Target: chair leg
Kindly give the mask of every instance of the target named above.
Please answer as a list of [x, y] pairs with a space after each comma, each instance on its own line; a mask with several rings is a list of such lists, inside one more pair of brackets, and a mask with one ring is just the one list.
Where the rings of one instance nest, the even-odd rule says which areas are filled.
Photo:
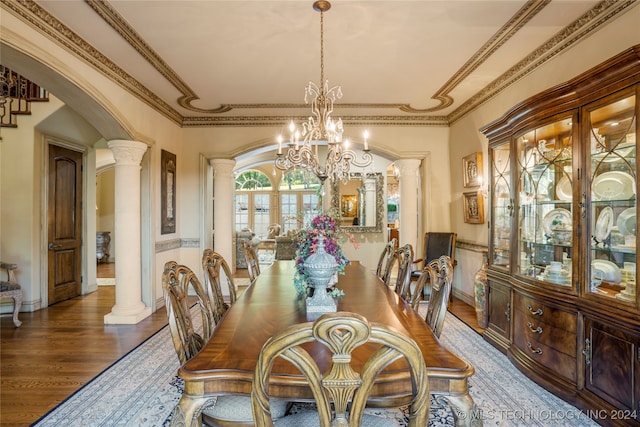
[[14, 306], [13, 318], [13, 322], [16, 328], [20, 327], [22, 323], [18, 318], [18, 314], [21, 307], [22, 299], [22, 291], [18, 291], [13, 294]]

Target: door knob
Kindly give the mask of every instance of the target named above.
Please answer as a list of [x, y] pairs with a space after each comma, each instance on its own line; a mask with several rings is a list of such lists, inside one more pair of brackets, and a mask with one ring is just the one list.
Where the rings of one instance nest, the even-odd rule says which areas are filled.
[[48, 245], [48, 249], [50, 250], [61, 249], [62, 247], [62, 245], [60, 244], [49, 243]]

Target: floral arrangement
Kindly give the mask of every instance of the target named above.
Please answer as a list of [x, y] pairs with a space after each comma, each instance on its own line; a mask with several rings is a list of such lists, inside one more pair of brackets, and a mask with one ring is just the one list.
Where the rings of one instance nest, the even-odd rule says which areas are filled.
[[[349, 261], [344, 255], [341, 245], [349, 240], [357, 249], [358, 245], [353, 236], [349, 233], [339, 228], [336, 221], [335, 214], [331, 212], [326, 213], [322, 213], [312, 219], [309, 226], [300, 230], [295, 237], [296, 243], [296, 272], [294, 280], [295, 287], [299, 295], [306, 295], [309, 287], [307, 283], [307, 276], [304, 267], [304, 263], [307, 257], [315, 253], [318, 247], [318, 237], [323, 235], [324, 239], [325, 252], [334, 257], [338, 266], [338, 274], [344, 274], [344, 270]], [[335, 287], [330, 292], [332, 296], [342, 296], [343, 292]]]

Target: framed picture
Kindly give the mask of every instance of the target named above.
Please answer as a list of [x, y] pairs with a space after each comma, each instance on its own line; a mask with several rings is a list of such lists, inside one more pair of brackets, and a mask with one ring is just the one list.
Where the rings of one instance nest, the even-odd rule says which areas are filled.
[[343, 217], [353, 217], [357, 216], [357, 199], [355, 195], [342, 195], [341, 198], [341, 213]]
[[464, 222], [468, 223], [479, 224], [484, 223], [484, 208], [483, 197], [482, 193], [476, 192], [467, 192], [463, 194]]
[[483, 173], [482, 168], [482, 152], [478, 152], [465, 156], [463, 159], [463, 184], [465, 188], [472, 187], [481, 186], [481, 178]]
[[175, 233], [176, 213], [176, 155], [165, 150], [161, 150], [161, 234]]

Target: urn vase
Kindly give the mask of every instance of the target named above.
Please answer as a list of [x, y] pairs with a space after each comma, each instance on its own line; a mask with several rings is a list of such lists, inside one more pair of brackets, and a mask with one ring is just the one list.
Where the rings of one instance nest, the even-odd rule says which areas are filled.
[[318, 248], [316, 252], [308, 257], [304, 262], [304, 268], [306, 272], [308, 282], [314, 289], [313, 296], [307, 299], [306, 304], [307, 312], [335, 312], [337, 309], [336, 301], [327, 293], [327, 288], [331, 286], [333, 278], [337, 271], [338, 265], [334, 257], [329, 254], [325, 251], [324, 240], [324, 236], [319, 236], [318, 241]]

